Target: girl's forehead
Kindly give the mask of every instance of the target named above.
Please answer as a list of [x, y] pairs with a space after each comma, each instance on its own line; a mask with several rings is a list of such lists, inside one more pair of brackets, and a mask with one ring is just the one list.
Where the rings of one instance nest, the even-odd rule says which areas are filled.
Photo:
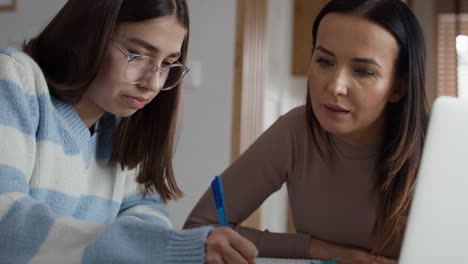
[[162, 17], [133, 22], [122, 22], [117, 24], [114, 31], [114, 34], [132, 34], [130, 33], [139, 34], [166, 34], [173, 33], [175, 34], [181, 31], [186, 35], [187, 30], [184, 24], [178, 20], [176, 16], [166, 16]]
[[[187, 31], [183, 24], [178, 21], [175, 17], [163, 17], [154, 19], [146, 20], [139, 22], [125, 22], [118, 25], [115, 30], [113, 37], [126, 44], [134, 44], [145, 49], [150, 46], [155, 47], [162, 51], [170, 53], [180, 52], [184, 40], [187, 33]], [[151, 48], [147, 49], [151, 51]]]

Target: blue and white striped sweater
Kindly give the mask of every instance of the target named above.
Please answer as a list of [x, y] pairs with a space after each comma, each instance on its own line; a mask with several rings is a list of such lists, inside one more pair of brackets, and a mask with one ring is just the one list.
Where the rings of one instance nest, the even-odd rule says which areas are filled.
[[45, 79], [36, 63], [24, 53], [11, 49], [0, 51], [0, 263], [175, 263], [204, 263], [204, 244], [210, 227], [184, 231], [172, 230], [167, 211], [157, 194], [142, 201], [135, 179], [135, 170], [122, 170], [118, 167], [109, 167], [107, 162], [111, 151], [112, 128], [115, 118], [109, 115], [100, 119], [97, 124], [98, 132], [91, 134], [71, 105], [66, 104], [50, 96]]

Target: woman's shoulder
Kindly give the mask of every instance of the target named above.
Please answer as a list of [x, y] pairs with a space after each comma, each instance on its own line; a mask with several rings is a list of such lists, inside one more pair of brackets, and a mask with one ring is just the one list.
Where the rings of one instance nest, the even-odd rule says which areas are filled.
[[309, 130], [306, 117], [306, 106], [298, 106], [281, 115], [265, 132], [268, 137], [283, 138], [287, 137], [294, 141], [298, 141], [302, 142], [306, 140], [309, 136]]
[[305, 105], [301, 105], [294, 108], [290, 110], [281, 116], [278, 121], [282, 122], [287, 124], [287, 126], [294, 130], [302, 130], [307, 128], [306, 106]]
[[295, 107], [290, 110], [282, 116], [293, 120], [301, 119], [304, 119], [306, 116], [306, 107], [305, 105], [302, 105]]
[[47, 85], [44, 75], [38, 64], [26, 53], [15, 48], [9, 47], [0, 50], [0, 78], [5, 81], [13, 82], [19, 86], [28, 94], [39, 94], [48, 92]]

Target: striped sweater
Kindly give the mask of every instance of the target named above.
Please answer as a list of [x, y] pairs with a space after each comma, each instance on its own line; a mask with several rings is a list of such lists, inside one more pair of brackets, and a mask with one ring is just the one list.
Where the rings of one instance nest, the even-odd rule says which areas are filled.
[[210, 227], [182, 231], [172, 229], [167, 212], [158, 195], [153, 195], [143, 200], [135, 180], [135, 170], [121, 170], [119, 166], [111, 167], [107, 165], [110, 154], [112, 132], [116, 118], [107, 114], [96, 123], [97, 132], [91, 134], [72, 106], [56, 99], [49, 94], [45, 78], [37, 64], [25, 53], [9, 48], [0, 52], [0, 263], [204, 263], [204, 246]]

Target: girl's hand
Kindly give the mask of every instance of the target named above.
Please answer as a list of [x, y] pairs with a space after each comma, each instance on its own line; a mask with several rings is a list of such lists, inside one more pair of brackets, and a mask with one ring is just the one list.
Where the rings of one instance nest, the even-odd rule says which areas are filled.
[[237, 232], [230, 228], [224, 227], [216, 228], [210, 233], [206, 242], [206, 263], [210, 264], [233, 263], [246, 264], [251, 263], [255, 263], [255, 259], [258, 253], [258, 251], [253, 243], [240, 235]]

